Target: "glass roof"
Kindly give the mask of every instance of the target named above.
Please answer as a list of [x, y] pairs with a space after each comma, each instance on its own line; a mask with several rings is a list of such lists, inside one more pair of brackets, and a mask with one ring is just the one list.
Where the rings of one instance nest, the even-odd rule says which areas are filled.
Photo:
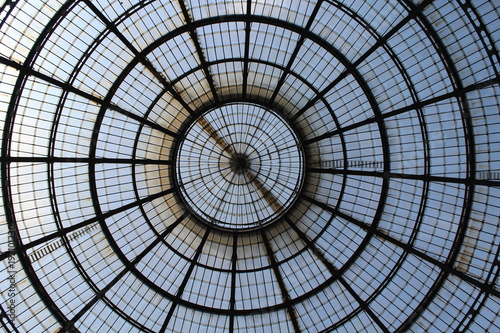
[[299, 0], [209, 0], [116, 0], [4, 1], [0, 6], [0, 121], [1, 141], [0, 326], [7, 332], [500, 332], [500, 54], [500, 4], [493, 0], [379, 0], [375, 1]]

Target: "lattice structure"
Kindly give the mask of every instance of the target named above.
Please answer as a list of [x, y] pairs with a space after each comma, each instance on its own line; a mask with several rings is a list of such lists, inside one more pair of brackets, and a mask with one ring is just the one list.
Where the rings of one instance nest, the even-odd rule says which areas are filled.
[[500, 7], [498, 1], [384, 0], [371, 1], [299, 0], [249, 0], [233, 1], [31, 0], [2, 2], [0, 14], [0, 112], [1, 144], [0, 325], [7, 332], [488, 332], [500, 332], [499, 246], [500, 186]]

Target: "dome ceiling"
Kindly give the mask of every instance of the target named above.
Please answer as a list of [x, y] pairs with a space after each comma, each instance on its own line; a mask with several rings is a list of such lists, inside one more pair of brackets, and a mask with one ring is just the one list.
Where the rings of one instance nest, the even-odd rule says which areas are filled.
[[499, 248], [500, 184], [500, 8], [495, 1], [336, 1], [332, 0], [164, 1], [39, 1], [4, 1], [0, 14], [1, 218], [1, 327], [11, 332], [500, 332]]

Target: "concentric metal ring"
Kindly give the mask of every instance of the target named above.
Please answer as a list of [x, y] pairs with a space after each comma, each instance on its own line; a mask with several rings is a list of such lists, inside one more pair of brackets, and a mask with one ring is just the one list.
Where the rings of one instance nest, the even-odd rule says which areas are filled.
[[1, 286], [0, 325], [8, 332], [230, 332], [467, 332], [500, 331], [499, 253], [500, 79], [499, 31], [500, 6], [492, 0], [417, 1], [407, 0], [349, 1], [326, 0], [248, 1], [29, 0], [4, 2], [0, 7], [0, 123], [3, 129], [0, 162], [3, 207], [0, 225], [6, 232], [0, 239]]
[[233, 103], [208, 111], [196, 119], [186, 131], [179, 146], [176, 156], [175, 175], [180, 193], [188, 207], [204, 221], [218, 228], [233, 230], [247, 230], [265, 226], [279, 218], [290, 208], [297, 198], [303, 183], [305, 166], [304, 153], [299, 139], [289, 124], [275, 112], [255, 104], [243, 103]]

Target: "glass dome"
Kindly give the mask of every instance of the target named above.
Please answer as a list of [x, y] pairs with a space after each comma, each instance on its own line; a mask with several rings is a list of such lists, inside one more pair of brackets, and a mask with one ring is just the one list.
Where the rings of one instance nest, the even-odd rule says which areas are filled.
[[500, 4], [493, 0], [390, 0], [365, 1], [309, 0], [174, 0], [79, 0], [2, 1], [0, 20], [1, 231], [0, 235], [1, 327], [10, 332], [500, 332], [499, 246], [500, 242]]

